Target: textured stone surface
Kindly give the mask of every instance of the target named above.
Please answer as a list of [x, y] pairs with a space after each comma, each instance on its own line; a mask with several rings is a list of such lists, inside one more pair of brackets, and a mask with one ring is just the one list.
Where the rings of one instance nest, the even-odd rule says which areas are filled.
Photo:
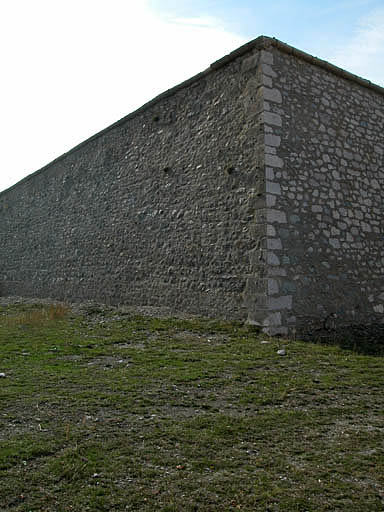
[[383, 226], [384, 154], [384, 90], [279, 42], [262, 37], [214, 63], [211, 68], [163, 95], [0, 195], [0, 294], [48, 297], [71, 300], [94, 299], [113, 304], [163, 306], [187, 312], [229, 318], [242, 318], [261, 326], [269, 334], [308, 332], [320, 326], [383, 322], [384, 305], [384, 230]]
[[[268, 246], [279, 260], [284, 275], [276, 277], [276, 268], [268, 272], [277, 282], [269, 299], [269, 308], [280, 310], [281, 324], [292, 329], [290, 318], [294, 318], [295, 329], [303, 331], [321, 326], [332, 316], [334, 325], [383, 322], [384, 257], [383, 203], [384, 199], [384, 96], [338, 76], [323, 68], [306, 63], [295, 57], [271, 47], [272, 58], [266, 73], [272, 79], [267, 99], [278, 98], [276, 91], [281, 92], [282, 102], [269, 101], [265, 119], [266, 144], [277, 149], [273, 155], [267, 155], [266, 161], [273, 169], [273, 177], [268, 175], [267, 192], [277, 195], [273, 208], [267, 215], [269, 225]], [[284, 214], [288, 223], [281, 224]]]
[[245, 294], [247, 277], [257, 275], [261, 266], [258, 258], [252, 263], [250, 254], [260, 246], [267, 227], [254, 224], [258, 207], [264, 206], [263, 133], [257, 97], [260, 82], [254, 69], [258, 54], [253, 56], [241, 73], [243, 58], [238, 58], [153, 105], [50, 165], [43, 171], [0, 195], [1, 240], [0, 257], [0, 293], [68, 299], [91, 298], [114, 304], [160, 305], [200, 314], [233, 318], [247, 318]]

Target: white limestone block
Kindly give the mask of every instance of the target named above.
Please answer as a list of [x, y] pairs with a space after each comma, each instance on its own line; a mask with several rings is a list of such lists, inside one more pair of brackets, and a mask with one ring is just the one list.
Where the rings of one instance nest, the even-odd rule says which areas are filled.
[[265, 162], [267, 166], [278, 168], [282, 168], [283, 166], [283, 160], [279, 157], [275, 155], [267, 154], [265, 154]]
[[275, 223], [273, 222], [280, 223], [287, 223], [287, 218], [285, 212], [283, 212], [279, 210], [274, 209], [270, 209], [268, 210], [267, 211], [267, 222], [270, 223]]
[[282, 103], [282, 97], [281, 92], [277, 89], [276, 88], [272, 89], [265, 87], [264, 88], [264, 98], [266, 101], [270, 101], [276, 103]]
[[283, 126], [282, 125], [282, 120], [280, 115], [270, 112], [264, 112], [264, 123], [279, 127]]

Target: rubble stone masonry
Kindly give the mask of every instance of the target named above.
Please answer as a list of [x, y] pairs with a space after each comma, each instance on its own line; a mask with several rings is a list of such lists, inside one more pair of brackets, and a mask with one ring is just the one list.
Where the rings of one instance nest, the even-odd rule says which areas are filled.
[[270, 334], [301, 332], [319, 326], [382, 322], [384, 314], [384, 229], [383, 225], [384, 175], [384, 90], [271, 38], [260, 37], [213, 64], [208, 70], [169, 91], [0, 194], [0, 294], [76, 300], [90, 298], [113, 304], [160, 305], [197, 314], [243, 320], [260, 325]]
[[383, 218], [384, 184], [384, 95], [351, 80], [338, 76], [329, 69], [310, 63], [271, 46], [263, 69], [264, 79], [265, 162], [267, 205], [267, 257], [268, 265], [269, 321], [270, 331], [305, 330], [311, 325], [330, 327], [334, 324], [382, 322], [384, 310], [384, 233]]

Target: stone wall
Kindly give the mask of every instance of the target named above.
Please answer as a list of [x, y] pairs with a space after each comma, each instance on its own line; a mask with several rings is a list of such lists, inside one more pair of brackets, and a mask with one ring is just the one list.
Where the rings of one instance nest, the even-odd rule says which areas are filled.
[[0, 293], [74, 300], [88, 298], [114, 304], [167, 306], [173, 309], [210, 316], [243, 319], [262, 326], [270, 334], [301, 332], [336, 325], [383, 322], [384, 305], [384, 229], [383, 225], [384, 163], [384, 90], [271, 38], [260, 37], [220, 60], [206, 71], [167, 92], [0, 195]]
[[265, 98], [265, 147], [267, 203], [270, 209], [268, 225], [269, 303], [271, 332], [286, 332], [290, 327], [301, 331], [316, 327], [358, 323], [383, 322], [384, 302], [384, 236], [383, 215], [384, 193], [384, 91], [376, 91], [348, 77], [344, 78], [325, 66], [320, 66], [271, 46], [269, 53], [269, 62], [264, 66]]
[[265, 233], [265, 226], [253, 226], [255, 213], [262, 205], [264, 188], [263, 157], [262, 102], [257, 96], [260, 85], [254, 72], [258, 57], [258, 51], [244, 68], [243, 55], [216, 63], [208, 70], [157, 99], [0, 195], [0, 293], [73, 300], [89, 298], [115, 304], [161, 305], [188, 312], [220, 317], [246, 318], [245, 289], [252, 293], [252, 285], [245, 285], [254, 272], [251, 255]]

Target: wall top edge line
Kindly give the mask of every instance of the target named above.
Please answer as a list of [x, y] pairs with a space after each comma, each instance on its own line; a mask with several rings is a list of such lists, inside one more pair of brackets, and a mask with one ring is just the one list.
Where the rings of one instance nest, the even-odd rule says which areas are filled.
[[129, 114], [83, 141], [36, 171], [28, 175], [10, 187], [0, 192], [0, 197], [6, 194], [19, 185], [28, 181], [38, 175], [46, 171], [52, 166], [83, 147], [133, 118], [155, 105], [164, 99], [173, 95], [177, 92], [197, 82], [206, 76], [217, 70], [245, 54], [253, 50], [267, 50], [272, 47], [274, 47], [283, 52], [326, 70], [345, 79], [356, 83], [375, 92], [384, 96], [384, 88], [332, 64], [324, 60], [320, 59], [285, 43], [277, 39], [262, 35], [246, 43], [213, 63], [205, 70], [167, 90], [157, 96]]

